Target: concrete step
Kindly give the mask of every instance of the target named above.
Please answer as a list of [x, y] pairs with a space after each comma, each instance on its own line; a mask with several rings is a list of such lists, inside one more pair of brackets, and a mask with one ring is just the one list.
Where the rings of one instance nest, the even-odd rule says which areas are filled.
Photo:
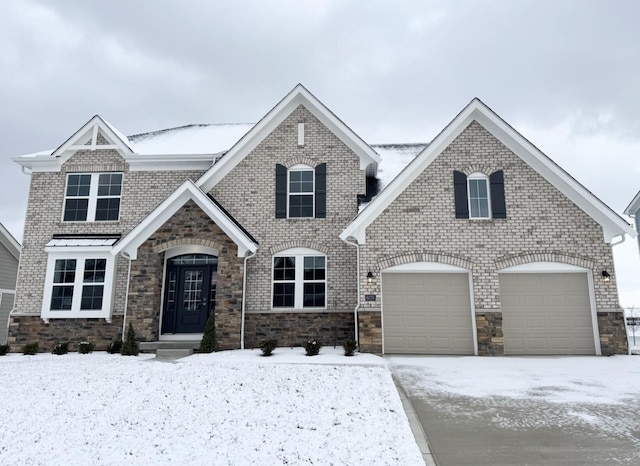
[[156, 349], [156, 358], [161, 359], [176, 359], [185, 357], [189, 356], [193, 354], [193, 349]]
[[161, 349], [196, 349], [200, 347], [201, 340], [186, 340], [182, 341], [166, 341], [144, 342], [140, 342], [140, 350], [150, 352]]

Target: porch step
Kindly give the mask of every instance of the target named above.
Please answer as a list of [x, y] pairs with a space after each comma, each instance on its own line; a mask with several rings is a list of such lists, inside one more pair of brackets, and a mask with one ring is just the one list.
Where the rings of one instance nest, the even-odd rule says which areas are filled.
[[176, 359], [185, 357], [189, 356], [193, 354], [193, 349], [156, 349], [156, 358], [161, 359]]
[[140, 342], [139, 347], [141, 351], [152, 352], [158, 350], [172, 350], [189, 349], [191, 350], [199, 348], [201, 340], [185, 340], [183, 341], [166, 341], [144, 342]]

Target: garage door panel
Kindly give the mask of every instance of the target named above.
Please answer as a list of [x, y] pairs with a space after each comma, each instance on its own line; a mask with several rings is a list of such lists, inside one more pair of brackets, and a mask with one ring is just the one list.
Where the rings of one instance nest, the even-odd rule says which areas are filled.
[[473, 354], [473, 337], [468, 274], [418, 273], [383, 273], [383, 321], [385, 353], [436, 354]]
[[505, 354], [595, 354], [595, 350], [588, 284], [586, 273], [524, 273], [520, 274], [500, 274], [500, 280]]

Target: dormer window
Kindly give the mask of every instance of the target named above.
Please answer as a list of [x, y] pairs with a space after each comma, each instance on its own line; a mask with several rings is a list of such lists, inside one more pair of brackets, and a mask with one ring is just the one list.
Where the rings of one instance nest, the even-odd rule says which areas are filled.
[[66, 188], [63, 221], [68, 222], [77, 221], [81, 222], [118, 221], [119, 213], [123, 175], [119, 173], [96, 173], [82, 174], [72, 173], [67, 175], [67, 184]]

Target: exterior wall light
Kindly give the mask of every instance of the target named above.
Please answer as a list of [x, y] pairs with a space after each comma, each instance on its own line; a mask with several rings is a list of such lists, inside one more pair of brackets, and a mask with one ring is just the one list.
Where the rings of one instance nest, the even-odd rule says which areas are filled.
[[373, 279], [373, 275], [371, 271], [370, 270], [367, 274], [367, 281], [368, 283], [372, 283]]
[[610, 281], [610, 274], [605, 270], [603, 270], [602, 273], [602, 275], [604, 283], [609, 283]]

